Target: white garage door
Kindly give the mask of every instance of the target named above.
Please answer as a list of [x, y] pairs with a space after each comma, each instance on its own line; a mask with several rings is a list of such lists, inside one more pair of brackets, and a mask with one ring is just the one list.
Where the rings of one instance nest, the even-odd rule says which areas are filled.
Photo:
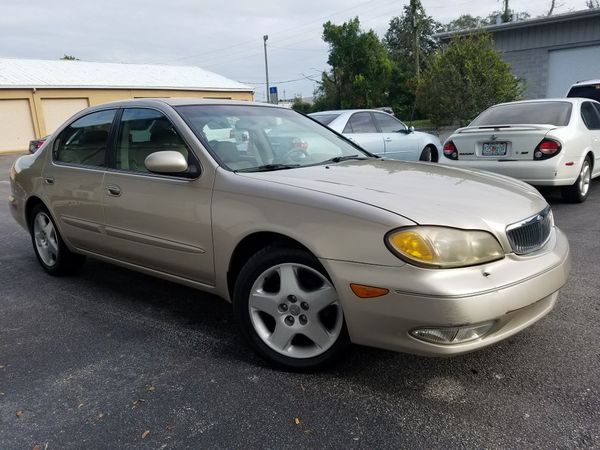
[[35, 138], [29, 101], [25, 99], [11, 99], [9, 100], [0, 100], [0, 150], [24, 150], [28, 148], [29, 141]]
[[590, 79], [596, 79], [600, 78], [600, 46], [583, 47], [549, 51], [549, 67], [547, 89], [547, 97], [564, 97], [572, 84], [578, 81]]
[[44, 98], [42, 101], [42, 106], [46, 133], [49, 134], [53, 132], [70, 117], [81, 110], [89, 106], [88, 99], [84, 98], [54, 99]]

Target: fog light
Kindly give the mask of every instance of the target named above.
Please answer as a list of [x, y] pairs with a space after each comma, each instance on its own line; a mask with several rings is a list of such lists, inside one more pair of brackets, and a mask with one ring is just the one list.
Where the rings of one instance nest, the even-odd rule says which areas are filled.
[[482, 337], [491, 330], [494, 324], [494, 320], [480, 324], [467, 326], [453, 327], [425, 328], [414, 329], [409, 333], [415, 338], [424, 341], [437, 344], [443, 344], [447, 345], [452, 344], [457, 344], [471, 341]]

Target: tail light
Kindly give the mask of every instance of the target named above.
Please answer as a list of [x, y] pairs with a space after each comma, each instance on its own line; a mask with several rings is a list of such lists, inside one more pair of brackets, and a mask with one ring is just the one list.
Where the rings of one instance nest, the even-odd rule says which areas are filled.
[[561, 150], [561, 144], [554, 140], [548, 138], [544, 138], [537, 146], [534, 152], [534, 160], [542, 160], [550, 158], [558, 154]]
[[456, 147], [454, 143], [450, 140], [445, 143], [443, 147], [443, 154], [448, 158], [454, 160], [458, 160], [458, 152]]

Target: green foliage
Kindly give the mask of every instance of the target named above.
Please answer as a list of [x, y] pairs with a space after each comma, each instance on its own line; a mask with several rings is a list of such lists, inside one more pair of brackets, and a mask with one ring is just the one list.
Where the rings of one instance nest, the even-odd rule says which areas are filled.
[[389, 84], [393, 65], [385, 48], [373, 30], [365, 31], [361, 30], [359, 19], [355, 18], [340, 25], [335, 25], [329, 21], [323, 25], [323, 40], [329, 44], [329, 53], [328, 64], [332, 67], [331, 72], [322, 74], [322, 82], [316, 94], [315, 104], [321, 109], [338, 108], [365, 108], [383, 105], [387, 97], [387, 88]]
[[[433, 38], [434, 34], [442, 30], [442, 25], [431, 17], [427, 15], [420, 1], [418, 0], [412, 0], [410, 4], [404, 6], [402, 15], [391, 19], [388, 29], [384, 37], [383, 42], [394, 62], [398, 64], [401, 69], [411, 74], [415, 74], [416, 60], [415, 43], [417, 37], [418, 39], [418, 52], [421, 65], [426, 64], [427, 60], [439, 46], [438, 42]], [[413, 8], [415, 12], [413, 15]]]
[[66, 54], [64, 54], [64, 56], [59, 60], [79, 60], [79, 58], [77, 58], [74, 56]]
[[293, 101], [291, 107], [293, 110], [306, 114], [311, 113], [313, 108], [311, 103], [309, 103], [304, 101], [301, 96], [296, 96]]
[[465, 124], [486, 108], [498, 103], [516, 100], [520, 97], [522, 90], [519, 80], [512, 75], [509, 64], [503, 61], [500, 55], [495, 49], [490, 35], [482, 33], [453, 38], [446, 48], [437, 52], [433, 55], [420, 83], [419, 88], [418, 105], [436, 125], [451, 124], [456, 121]]
[[444, 26], [445, 31], [449, 32], [462, 30], [473, 29], [478, 28], [487, 24], [486, 20], [478, 16], [472, 16], [468, 14], [465, 14], [460, 16], [456, 19], [450, 22]]

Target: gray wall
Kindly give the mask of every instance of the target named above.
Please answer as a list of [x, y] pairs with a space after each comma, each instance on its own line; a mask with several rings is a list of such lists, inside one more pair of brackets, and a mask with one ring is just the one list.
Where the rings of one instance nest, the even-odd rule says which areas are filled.
[[[514, 27], [509, 26], [505, 29], [493, 30], [493, 36], [496, 49], [502, 52], [505, 60], [511, 65], [515, 75], [525, 79], [527, 88], [524, 98], [533, 98], [546, 97], [547, 87], [549, 56], [549, 50], [594, 45], [600, 45], [600, 16], [594, 14], [588, 17], [532, 26]], [[590, 78], [600, 78], [600, 74], [590, 75]]]

